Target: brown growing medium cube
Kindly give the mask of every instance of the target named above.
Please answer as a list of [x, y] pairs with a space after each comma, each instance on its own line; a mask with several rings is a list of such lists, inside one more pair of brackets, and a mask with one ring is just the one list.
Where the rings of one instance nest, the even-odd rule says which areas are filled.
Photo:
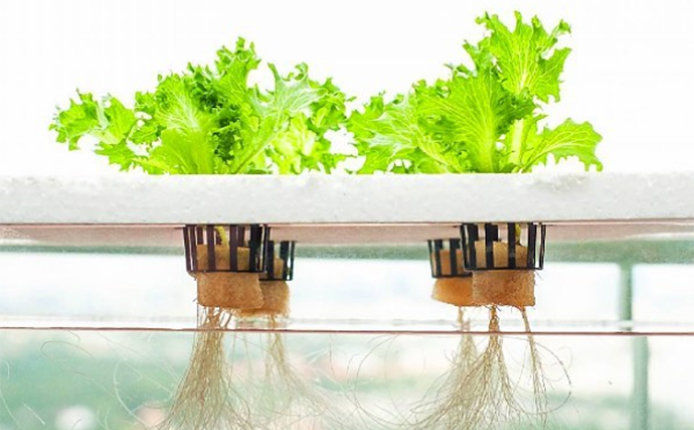
[[472, 304], [472, 283], [471, 272], [465, 271], [463, 265], [463, 257], [461, 245], [461, 240], [457, 238], [428, 240], [430, 264], [432, 276], [436, 279], [432, 292], [432, 298], [440, 302], [451, 304], [457, 306], [468, 306]]
[[286, 281], [264, 281], [260, 282], [260, 287], [262, 295], [262, 305], [252, 308], [241, 309], [238, 316], [245, 317], [256, 317], [269, 316], [286, 317], [289, 313], [289, 287]]
[[499, 224], [487, 223], [482, 226], [475, 224], [464, 224], [461, 228], [461, 238], [463, 242], [464, 264], [465, 268], [473, 271], [472, 284], [472, 301], [474, 305], [502, 305], [520, 307], [535, 305], [534, 289], [535, 283], [535, 270], [543, 269], [546, 228], [540, 223], [505, 223]]
[[470, 276], [454, 278], [450, 277], [436, 279], [433, 288], [431, 297], [435, 300], [456, 306], [474, 306], [472, 284], [472, 277]]
[[257, 273], [245, 272], [199, 272], [193, 274], [197, 281], [197, 300], [199, 305], [210, 307], [217, 307], [231, 309], [256, 309], [262, 307], [264, 303], [262, 290]]
[[471, 292], [472, 290], [471, 301], [474, 306], [484, 306], [493, 305], [512, 306], [520, 308], [535, 305], [534, 287], [535, 281], [535, 273], [531, 270], [506, 270], [502, 271], [478, 271], [473, 274], [472, 279]]

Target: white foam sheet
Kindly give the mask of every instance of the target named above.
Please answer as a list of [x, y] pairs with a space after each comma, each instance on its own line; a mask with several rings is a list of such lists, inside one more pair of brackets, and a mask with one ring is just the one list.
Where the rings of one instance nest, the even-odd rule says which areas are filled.
[[457, 237], [461, 222], [503, 221], [542, 221], [548, 223], [551, 240], [610, 240], [639, 237], [692, 235], [694, 231], [694, 201], [689, 192], [694, 174], [648, 175], [616, 174], [545, 175], [328, 176], [324, 175], [291, 176], [148, 176], [124, 175], [75, 179], [43, 177], [0, 177], [0, 244], [90, 246], [141, 246], [162, 247], [181, 246], [181, 229], [184, 224], [270, 223], [275, 240], [291, 239], [304, 243], [331, 244], [414, 243], [433, 238]]
[[463, 175], [394, 175], [348, 176], [313, 175], [287, 176], [234, 175], [220, 176], [153, 176], [125, 174], [83, 178], [33, 177], [0, 177], [0, 224], [145, 224], [246, 223], [310, 224], [323, 223], [447, 223], [498, 221], [596, 222], [621, 221], [685, 221], [694, 219], [694, 172], [663, 174], [625, 174], [613, 173], [494, 175], [469, 174]]

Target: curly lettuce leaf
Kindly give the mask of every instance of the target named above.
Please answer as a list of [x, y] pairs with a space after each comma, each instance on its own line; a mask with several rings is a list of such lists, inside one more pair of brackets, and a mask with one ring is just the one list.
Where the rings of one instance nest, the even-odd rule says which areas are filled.
[[217, 127], [216, 119], [214, 115], [204, 109], [193, 94], [189, 77], [173, 74], [160, 79], [155, 91], [151, 96], [146, 112], [151, 116], [145, 123], [150, 123], [162, 130], [177, 130], [187, 134], [199, 133], [207, 134]]
[[[330, 154], [330, 142], [325, 137], [325, 132], [338, 129], [344, 118], [345, 102], [345, 95], [329, 80], [321, 84], [309, 78], [306, 64], [297, 65], [294, 72], [282, 77], [273, 64], [268, 64], [274, 78], [274, 89], [266, 93], [253, 92], [248, 94], [248, 98], [242, 109], [242, 119], [241, 140], [245, 144], [236, 153], [230, 165], [232, 173], [241, 172], [248, 163], [264, 153], [273, 164], [278, 167], [279, 173], [297, 173], [304, 170], [321, 170], [330, 172], [342, 157]], [[299, 126], [298, 122], [305, 123]]]
[[136, 163], [149, 173], [159, 174], [164, 173], [187, 174], [220, 173], [226, 173], [228, 170], [223, 162], [215, 157], [215, 149], [211, 141], [207, 136], [200, 134], [190, 134], [177, 129], [166, 129], [161, 134], [161, 144], [155, 147], [148, 156], [137, 159]]
[[[239, 106], [247, 102], [250, 96], [255, 95], [258, 89], [248, 86], [248, 79], [251, 72], [257, 69], [261, 61], [256, 52], [254, 44], [247, 44], [245, 39], [239, 38], [233, 51], [225, 47], [218, 50], [215, 64], [217, 76], [210, 76], [214, 91], [207, 94], [213, 97], [220, 97], [226, 105], [234, 105]], [[219, 101], [213, 99], [205, 104], [214, 106], [219, 104]], [[198, 66], [197, 68], [191, 68], [192, 70], [204, 73], [202, 68]], [[206, 74], [210, 74], [209, 69]]]
[[96, 153], [107, 156], [112, 164], [119, 165], [122, 170], [126, 170], [132, 166], [135, 154], [127, 145], [127, 140], [136, 122], [136, 117], [133, 111], [127, 108], [115, 97], [108, 95], [98, 102], [91, 93], [78, 93], [79, 101], [71, 100], [70, 105], [67, 109], [58, 112], [49, 128], [56, 131], [58, 142], [67, 143], [70, 150], [79, 149], [79, 143], [84, 136], [92, 136], [97, 140]]
[[[357, 173], [370, 174], [377, 171], [401, 173], [441, 173], [451, 171], [457, 166], [457, 157], [453, 155], [446, 155], [438, 148], [439, 142], [435, 141], [430, 131], [423, 127], [419, 120], [416, 103], [412, 97], [398, 96], [386, 104], [382, 93], [371, 98], [370, 102], [364, 106], [363, 112], [353, 111], [347, 122], [347, 129], [353, 134], [359, 155], [364, 157], [364, 163]], [[450, 162], [454, 166], [447, 166]]]
[[[545, 116], [537, 112], [551, 99], [559, 101], [560, 76], [570, 49], [556, 47], [559, 37], [571, 31], [569, 25], [562, 20], [549, 33], [536, 16], [528, 23], [524, 23], [520, 12], [515, 13], [515, 27], [512, 31], [502, 23], [496, 15], [485, 14], [476, 21], [485, 26], [491, 33], [477, 44], [465, 43], [464, 48], [473, 61], [474, 68], [470, 69], [463, 65], [450, 66], [460, 81], [469, 83], [472, 76], [487, 76], [486, 85], [473, 85], [460, 92], [475, 99], [466, 101], [464, 97], [456, 100], [452, 99], [450, 105], [434, 107], [430, 115], [441, 115], [442, 123], [451, 123], [451, 131], [444, 134], [448, 140], [460, 140], [470, 161], [470, 170], [480, 172], [524, 172], [532, 170], [533, 166], [546, 163], [548, 154], [552, 154], [556, 161], [575, 155], [588, 169], [594, 165], [599, 171], [602, 167], [595, 154], [596, 145], [601, 139], [589, 123], [577, 124], [569, 119], [555, 129], [544, 128], [542, 132], [537, 132], [537, 122]], [[499, 110], [493, 113], [488, 109], [481, 110], [474, 106], [484, 100], [492, 102], [487, 106], [495, 106]], [[469, 130], [474, 134], [465, 136], [451, 132], [457, 125], [462, 131]], [[516, 102], [508, 103], [501, 102], [509, 95]], [[492, 132], [496, 123], [497, 134]], [[486, 111], [487, 115], [479, 114]]]
[[559, 36], [570, 32], [570, 27], [565, 21], [560, 21], [551, 32], [547, 32], [538, 18], [534, 16], [530, 23], [524, 23], [520, 12], [515, 12], [515, 27], [512, 32], [496, 15], [486, 14], [476, 20], [491, 32], [475, 47], [466, 43], [466, 49], [473, 59], [478, 68], [495, 67], [503, 86], [513, 94], [519, 96], [525, 93], [546, 103], [552, 96], [555, 101], [559, 101], [559, 92], [560, 76], [566, 59], [570, 52], [569, 48], [555, 49]]
[[72, 102], [69, 108], [59, 112], [50, 128], [57, 131], [59, 141], [68, 143], [71, 149], [77, 149], [79, 140], [86, 135], [96, 137], [100, 143], [95, 151], [125, 169], [137, 166], [152, 174], [296, 173], [309, 170], [331, 171], [345, 156], [331, 152], [331, 144], [325, 133], [339, 128], [345, 117], [345, 95], [329, 79], [322, 83], [309, 79], [307, 65], [301, 64], [287, 76], [281, 76], [273, 64], [268, 65], [274, 77], [274, 88], [268, 92], [249, 84], [249, 75], [261, 64], [253, 45], [240, 38], [233, 50], [221, 48], [213, 67], [189, 65], [185, 72], [159, 77], [157, 88], [153, 92], [136, 93], [134, 110], [127, 109], [117, 100], [109, 98], [97, 103], [90, 94], [80, 94], [80, 102]]
[[[479, 69], [487, 68], [494, 70], [505, 89], [518, 97], [526, 97], [536, 102], [548, 103], [552, 99], [559, 102], [560, 96], [560, 76], [571, 49], [556, 47], [559, 37], [570, 32], [570, 26], [562, 20], [549, 33], [537, 17], [533, 17], [529, 23], [524, 23], [521, 13], [515, 12], [515, 29], [510, 29], [495, 15], [486, 14], [476, 20], [489, 30], [490, 34], [476, 45], [466, 44], [465, 48]], [[507, 157], [500, 171], [507, 171], [523, 169], [522, 160], [525, 156], [524, 152], [528, 144], [525, 140], [526, 129], [534, 124], [532, 116], [538, 114], [534, 112], [526, 118], [520, 118], [509, 127], [508, 136], [504, 141]]]
[[290, 119], [288, 127], [274, 135], [268, 147], [267, 155], [276, 165], [280, 174], [297, 174], [305, 170], [324, 170], [329, 173], [336, 166], [338, 162], [343, 160], [344, 156], [340, 154], [331, 154], [330, 149], [330, 141], [320, 137], [309, 129], [307, 120], [302, 113]]
[[524, 134], [525, 147], [522, 155], [521, 162], [517, 170], [523, 172], [531, 171], [534, 166], [547, 163], [548, 156], [551, 154], [556, 162], [571, 157], [577, 157], [580, 162], [584, 164], [585, 169], [589, 170], [591, 166], [595, 166], [598, 171], [602, 169], [602, 164], [595, 154], [596, 145], [601, 141], [602, 137], [595, 131], [590, 123], [586, 122], [580, 124], [568, 119], [553, 129], [544, 126], [542, 131], [538, 131], [537, 123], [539, 118], [527, 119]]
[[[353, 113], [347, 125], [354, 137], [359, 154], [366, 157], [361, 173], [370, 173], [377, 170], [408, 173], [423, 172], [474, 172], [495, 173], [527, 171], [537, 164], [545, 163], [550, 152], [557, 160], [575, 155], [588, 166], [600, 166], [595, 155], [595, 146], [600, 139], [588, 123], [577, 126], [569, 120], [555, 130], [546, 129], [538, 134], [536, 122], [543, 116], [538, 112], [549, 100], [559, 101], [560, 76], [570, 49], [557, 47], [559, 37], [571, 30], [563, 20], [548, 32], [536, 16], [527, 24], [517, 11], [515, 27], [512, 31], [500, 21], [498, 16], [486, 14], [476, 20], [490, 31], [478, 44], [465, 43], [463, 47], [472, 60], [473, 68], [464, 64], [447, 66], [454, 72], [449, 80], [440, 80], [433, 85], [420, 82], [414, 85], [411, 93], [390, 104], [384, 104], [381, 96], [372, 99], [362, 113]], [[422, 160], [427, 161], [433, 169], [418, 168]]]
[[219, 140], [217, 154], [227, 162], [230, 173], [257, 173], [261, 172], [296, 173], [306, 170], [321, 170], [329, 172], [345, 157], [339, 154], [332, 154], [330, 142], [325, 136], [326, 131], [338, 129], [344, 118], [345, 96], [329, 79], [321, 84], [309, 78], [307, 65], [301, 64], [286, 76], [281, 76], [274, 64], [267, 65], [274, 76], [274, 88], [269, 91], [263, 91], [247, 84], [249, 73], [260, 64], [252, 44], [247, 48], [242, 38], [233, 52], [226, 49], [219, 50], [215, 72], [207, 68], [192, 68], [196, 92], [221, 116], [226, 118], [216, 135]]
[[192, 82], [189, 75], [171, 75], [160, 78], [157, 88], [153, 93], [138, 95], [137, 101], [139, 110], [149, 116], [144, 120], [140, 130], [147, 130], [148, 135], [159, 142], [151, 144], [148, 155], [135, 158], [134, 163], [149, 173], [199, 174], [215, 174], [224, 172], [223, 165], [214, 161], [216, 148], [219, 144], [214, 134], [220, 127], [219, 116], [206, 110], [194, 93]]
[[440, 91], [418, 91], [421, 105], [421, 114], [426, 117], [434, 130], [447, 142], [455, 143], [465, 155], [467, 171], [487, 173], [503, 171], [503, 153], [498, 144], [500, 139], [514, 121], [531, 113], [534, 106], [529, 100], [516, 98], [503, 87], [493, 72], [487, 70], [475, 75], [464, 75], [456, 74], [448, 81], [440, 81], [437, 85]]

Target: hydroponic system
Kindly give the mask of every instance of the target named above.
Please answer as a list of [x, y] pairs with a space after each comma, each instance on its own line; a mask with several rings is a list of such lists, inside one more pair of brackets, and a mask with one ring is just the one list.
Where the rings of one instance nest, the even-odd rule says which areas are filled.
[[[433, 287], [424, 297], [451, 305], [450, 327], [423, 330], [458, 335], [460, 343], [442, 380], [405, 414], [375, 417], [358, 400], [348, 402], [363, 420], [353, 428], [509, 428], [520, 423], [536, 428], [550, 428], [556, 405], [547, 395], [548, 380], [542, 366], [549, 361], [562, 369], [559, 379], [570, 384], [570, 374], [554, 353], [538, 346], [527, 310], [536, 305], [536, 279], [553, 249], [576, 240], [632, 243], [690, 235], [694, 230], [694, 200], [690, 197], [694, 174], [652, 175], [604, 173], [594, 150], [602, 138], [590, 123], [548, 116], [546, 106], [559, 101], [561, 73], [571, 49], [558, 45], [571, 28], [565, 21], [547, 29], [537, 18], [527, 19], [517, 12], [515, 25], [507, 26], [496, 15], [486, 14], [477, 19], [487, 31], [481, 41], [464, 43], [464, 57], [449, 66], [448, 78], [415, 82], [406, 94], [377, 94], [360, 107], [331, 80], [313, 80], [305, 63], [285, 75], [271, 63], [262, 64], [254, 45], [240, 38], [234, 47], [220, 49], [212, 65], [190, 65], [181, 72], [160, 76], [155, 90], [136, 93], [133, 102], [83, 92], [58, 112], [50, 126], [59, 141], [75, 151], [84, 143], [95, 142], [94, 151], [127, 173], [94, 178], [0, 177], [0, 244], [17, 247], [142, 248], [174, 249], [180, 256], [180, 269], [193, 277], [198, 310], [196, 332], [189, 365], [158, 427], [169, 429], [285, 428], [346, 428], [345, 411], [335, 406], [329, 391], [302, 378], [285, 351], [285, 335], [294, 331], [377, 331], [384, 327], [313, 320], [309, 325], [290, 312], [293, 278], [303, 270], [298, 254], [345, 248], [424, 250], [429, 261]], [[249, 331], [266, 334], [261, 376], [244, 380], [225, 351], [225, 337]], [[526, 379], [509, 372], [503, 334], [520, 336], [528, 350], [522, 360]], [[250, 83], [249, 75], [267, 66], [275, 79], [269, 89]], [[336, 151], [331, 140], [338, 131], [350, 136], [350, 151]], [[569, 160], [587, 171], [556, 174], [551, 165]], [[505, 332], [499, 317], [501, 310], [520, 318], [521, 325]], [[639, 333], [638, 325], [603, 328], [605, 332]], [[418, 332], [416, 325], [387, 328], [396, 332]], [[470, 316], [482, 310], [484, 322], [475, 325]], [[547, 166], [542, 173], [529, 173], [538, 165]]]

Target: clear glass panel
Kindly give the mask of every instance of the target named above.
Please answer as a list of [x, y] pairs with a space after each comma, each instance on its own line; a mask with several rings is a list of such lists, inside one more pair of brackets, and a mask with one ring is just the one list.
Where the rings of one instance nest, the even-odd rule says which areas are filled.
[[[147, 227], [135, 234], [124, 229], [106, 239], [99, 229], [83, 228], [78, 233], [60, 234], [60, 240], [13, 241], [5, 236], [0, 246], [0, 428], [144, 428], [168, 416], [171, 400], [189, 367], [198, 327], [195, 280], [186, 273], [180, 238], [172, 229], [164, 239], [147, 236]], [[291, 316], [270, 332], [266, 322], [233, 321], [224, 332], [223, 362], [232, 369], [231, 388], [251, 407], [256, 426], [286, 428], [260, 398], [280, 404], [295, 400], [296, 385], [315, 391], [345, 418], [339, 425], [345, 428], [411, 428], [427, 413], [422, 405], [447, 405], [438, 388], [453, 371], [458, 343], [470, 334], [478, 347], [474, 359], [480, 361], [490, 341], [490, 312], [483, 307], [464, 310], [471, 322], [469, 334], [460, 331], [455, 306], [434, 302], [426, 242], [366, 246], [298, 244], [291, 294]], [[689, 296], [694, 241], [674, 223], [669, 234], [644, 238], [603, 238], [571, 236], [571, 229], [549, 238], [545, 268], [536, 275], [536, 306], [528, 309], [528, 318], [547, 390], [548, 428], [694, 428], [688, 373], [693, 321]], [[532, 357], [528, 334], [518, 309], [499, 308], [504, 360], [514, 399], [525, 407], [533, 403]], [[519, 419], [498, 424], [498, 428], [537, 428], [537, 417], [521, 415]], [[273, 338], [284, 345], [282, 360], [267, 361]], [[286, 365], [292, 378], [269, 381], [265, 379], [267, 367], [277, 374]], [[333, 423], [320, 421], [323, 428], [338, 428]], [[84, 243], [65, 243], [77, 236]]]
[[[4, 330], [0, 334], [0, 390], [0, 425], [2, 429], [25, 428], [89, 429], [95, 428], [132, 429], [154, 424], [165, 416], [171, 396], [188, 365], [193, 333], [125, 331]], [[550, 405], [557, 408], [549, 417], [550, 428], [572, 429], [599, 428], [622, 429], [635, 428], [635, 420], [650, 420], [651, 428], [684, 429], [694, 427], [694, 403], [688, 393], [692, 381], [683, 370], [689, 367], [688, 337], [568, 336], [547, 335], [535, 337], [541, 348]], [[388, 423], [406, 423], [429, 397], [450, 369], [460, 335], [335, 335], [294, 333], [282, 335], [289, 363], [309, 389], [322, 390], [335, 410], [344, 411], [344, 428], [383, 428]], [[263, 358], [268, 334], [226, 333], [226, 362], [234, 368], [234, 383], [247, 387], [247, 391], [238, 395], [251, 398], [251, 384], [263, 385]], [[521, 336], [505, 336], [503, 340], [505, 358], [512, 376], [522, 373], [521, 363], [527, 358], [527, 341]], [[650, 356], [651, 384], [635, 381], [632, 364]], [[518, 396], [528, 396], [528, 380], [518, 377]], [[650, 394], [650, 410], [645, 409], [638, 399]], [[474, 338], [480, 349], [489, 339], [481, 335]], [[289, 395], [280, 387], [274, 387], [278, 395]], [[520, 428], [532, 428], [528, 420], [522, 421]], [[258, 406], [255, 419], [261, 420], [262, 409]], [[635, 385], [651, 394], [632, 391]], [[387, 421], [375, 423], [374, 417]]]

